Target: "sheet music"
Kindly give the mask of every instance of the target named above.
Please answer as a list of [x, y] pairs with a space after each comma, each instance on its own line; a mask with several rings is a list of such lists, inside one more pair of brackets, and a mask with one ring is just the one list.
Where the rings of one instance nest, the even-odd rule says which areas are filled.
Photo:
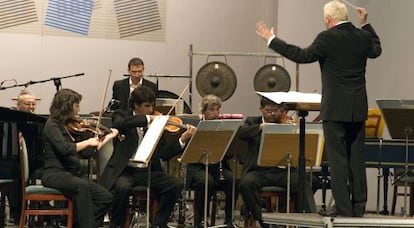
[[279, 104], [283, 102], [296, 103], [320, 103], [321, 101], [321, 94], [315, 93], [303, 93], [294, 91], [284, 92], [257, 92], [256, 90], [256, 93], [269, 99]]
[[[285, 155], [287, 151], [292, 154], [292, 165], [297, 166], [299, 146], [299, 134], [300, 132], [299, 125], [283, 124], [264, 124], [262, 132], [262, 138], [259, 153], [258, 165], [263, 166], [274, 166], [275, 164], [283, 166], [285, 165]], [[306, 129], [307, 141], [306, 141], [307, 165], [315, 167], [320, 166], [323, 154], [324, 140], [322, 125], [321, 123], [306, 123]], [[265, 154], [263, 158], [264, 150], [270, 154]]]
[[131, 161], [136, 162], [146, 163], [147, 164], [151, 158], [152, 154], [154, 151], [163, 132], [165, 126], [169, 118], [169, 116], [161, 115], [155, 117], [150, 126], [145, 134], [143, 139], [136, 152], [135, 155], [131, 160]]

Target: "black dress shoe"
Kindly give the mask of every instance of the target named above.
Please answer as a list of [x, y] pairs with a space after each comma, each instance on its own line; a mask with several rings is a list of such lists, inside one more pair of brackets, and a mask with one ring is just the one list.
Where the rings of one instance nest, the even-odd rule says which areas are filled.
[[319, 210], [319, 214], [322, 216], [327, 217], [337, 217], [338, 215], [336, 211], [337, 210], [331, 210], [329, 211], [325, 210], [321, 210], [320, 212]]
[[270, 225], [269, 224], [265, 224], [263, 221], [259, 221], [260, 226], [263, 228], [270, 228]]
[[226, 225], [226, 228], [235, 228], [235, 227], [232, 220], [226, 220], [224, 224]]
[[[204, 221], [201, 221], [201, 222], [195, 225], [194, 228], [204, 228]], [[207, 222], [207, 227], [209, 227], [209, 225]]]

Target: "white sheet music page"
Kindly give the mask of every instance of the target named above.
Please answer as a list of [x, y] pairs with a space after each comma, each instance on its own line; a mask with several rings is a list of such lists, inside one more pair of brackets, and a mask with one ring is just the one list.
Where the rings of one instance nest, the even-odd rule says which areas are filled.
[[321, 101], [321, 94], [315, 93], [305, 93], [293, 91], [285, 92], [257, 92], [256, 90], [256, 93], [269, 99], [279, 104], [284, 102], [295, 103], [320, 103]]
[[134, 157], [131, 160], [131, 161], [140, 163], [144, 163], [148, 164], [148, 163], [151, 158], [152, 154], [154, 151], [163, 132], [165, 126], [169, 118], [169, 116], [161, 115], [155, 117], [150, 126], [146, 132], [142, 141], [137, 150]]

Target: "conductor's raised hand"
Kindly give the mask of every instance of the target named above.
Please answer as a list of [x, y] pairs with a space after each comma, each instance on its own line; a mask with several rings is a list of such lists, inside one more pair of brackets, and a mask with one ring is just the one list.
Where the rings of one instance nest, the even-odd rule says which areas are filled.
[[358, 17], [358, 21], [361, 26], [367, 23], [367, 20], [368, 14], [366, 9], [361, 7], [357, 7], [356, 10], [357, 8]]
[[256, 25], [256, 34], [260, 37], [267, 42], [268, 41], [270, 37], [274, 35], [274, 28], [269, 29], [263, 21], [258, 21]]

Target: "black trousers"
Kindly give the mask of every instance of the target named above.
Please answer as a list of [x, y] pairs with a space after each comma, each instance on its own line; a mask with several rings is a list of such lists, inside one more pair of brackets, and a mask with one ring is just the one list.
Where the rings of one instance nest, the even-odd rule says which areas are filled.
[[349, 217], [360, 217], [364, 215], [367, 198], [367, 187], [365, 163], [364, 153], [365, 131], [365, 122], [346, 122], [324, 121], [323, 125], [325, 140], [325, 148], [327, 152], [330, 171], [332, 192], [335, 202], [337, 213], [342, 216]]
[[111, 193], [103, 187], [95, 182], [90, 180], [85, 177], [77, 177], [68, 172], [54, 171], [45, 171], [45, 172], [42, 178], [42, 184], [45, 186], [57, 189], [66, 195], [67, 195], [74, 201], [75, 209], [75, 218], [77, 218], [74, 223], [75, 227], [86, 228], [93, 228], [98, 227], [103, 220], [104, 216], [109, 209], [113, 198]]
[[[225, 197], [225, 222], [230, 222], [232, 217], [232, 213], [233, 183], [233, 174], [231, 170], [223, 167], [221, 174], [220, 173], [217, 165], [209, 165], [208, 184], [208, 198], [210, 199], [212, 195], [217, 191], [214, 190], [219, 189], [223, 190]], [[196, 200], [195, 205], [199, 205], [198, 209], [198, 213], [197, 217], [199, 221], [195, 221], [198, 225], [204, 217], [204, 209], [205, 187], [205, 169], [200, 169], [195, 173], [191, 183], [190, 182], [190, 187], [194, 189], [197, 193], [199, 197]], [[220, 180], [220, 176], [222, 174], [223, 180]], [[235, 196], [238, 195], [236, 190]]]
[[[247, 208], [252, 214], [253, 217], [258, 221], [262, 221], [262, 206], [260, 198], [260, 194], [262, 187], [269, 186], [274, 186], [287, 187], [288, 180], [287, 175], [287, 170], [285, 169], [269, 167], [259, 167], [254, 170], [249, 171], [241, 177], [239, 188], [240, 193]], [[316, 208], [310, 183], [309, 182], [309, 178], [306, 178], [305, 189], [305, 197], [304, 208], [306, 212], [316, 212]], [[295, 201], [298, 190], [298, 175], [296, 170], [291, 170], [291, 178], [290, 182], [291, 192], [291, 196]]]
[[[175, 204], [180, 196], [183, 189], [184, 185], [178, 178], [167, 174], [163, 171], [151, 171], [150, 176], [150, 186], [151, 190], [157, 193], [159, 197], [159, 209], [152, 222], [152, 226], [166, 227], [169, 219], [174, 208]], [[123, 224], [129, 197], [134, 186], [146, 186], [148, 179], [148, 173], [147, 169], [133, 168], [128, 167], [117, 179], [112, 190], [114, 197], [113, 205], [111, 211], [111, 224], [118, 225]]]

